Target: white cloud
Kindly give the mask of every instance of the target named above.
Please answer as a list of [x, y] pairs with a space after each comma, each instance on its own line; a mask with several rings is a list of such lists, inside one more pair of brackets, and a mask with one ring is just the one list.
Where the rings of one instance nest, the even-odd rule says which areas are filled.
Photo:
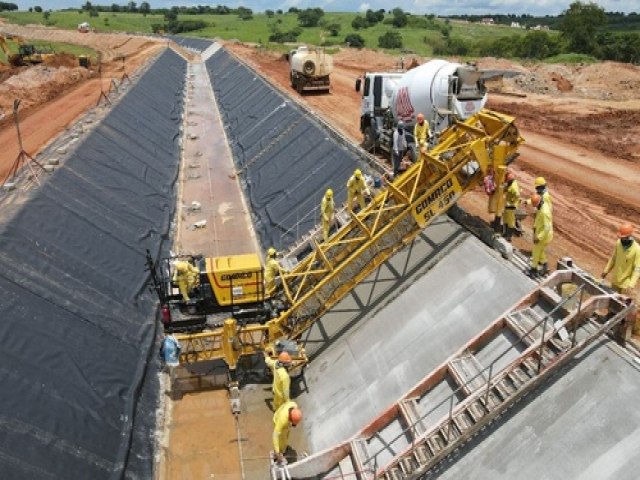
[[358, 11], [363, 12], [370, 9], [371, 8], [369, 3], [363, 3], [359, 5]]

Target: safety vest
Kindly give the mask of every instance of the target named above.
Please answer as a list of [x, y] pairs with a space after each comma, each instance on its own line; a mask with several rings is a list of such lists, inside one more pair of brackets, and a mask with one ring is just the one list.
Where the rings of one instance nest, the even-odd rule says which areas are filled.
[[520, 199], [520, 192], [519, 187], [516, 180], [513, 180], [507, 188], [505, 192], [505, 208], [511, 208], [515, 209], [519, 205]]
[[348, 181], [347, 184], [348, 191], [353, 195], [360, 194], [366, 190], [366, 186], [363, 176], [359, 179], [352, 175]]
[[425, 120], [422, 124], [416, 123], [414, 127], [414, 134], [415, 140], [418, 145], [422, 145], [426, 142], [428, 138], [430, 133], [429, 125]]
[[325, 217], [329, 222], [333, 218], [335, 207], [333, 198], [329, 199], [325, 195], [322, 200], [321, 205], [321, 212], [324, 221]]
[[542, 243], [548, 243], [552, 241], [553, 237], [553, 226], [551, 210], [544, 200], [537, 210], [534, 221], [534, 239], [535, 239]]
[[613, 274], [612, 285], [620, 289], [635, 288], [640, 275], [640, 245], [634, 240], [630, 246], [625, 249], [619, 238], [616, 242], [614, 251], [605, 268], [604, 272], [609, 273], [613, 268]]

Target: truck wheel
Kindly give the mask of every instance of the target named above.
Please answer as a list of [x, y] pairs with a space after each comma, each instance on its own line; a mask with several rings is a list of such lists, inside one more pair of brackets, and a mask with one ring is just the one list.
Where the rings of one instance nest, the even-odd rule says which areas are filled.
[[375, 143], [375, 135], [372, 126], [366, 126], [364, 132], [364, 136], [362, 144], [362, 148], [368, 152], [370, 152], [374, 149]]
[[293, 73], [290, 73], [290, 83], [292, 88], [295, 88], [295, 82], [294, 78]]
[[304, 87], [304, 80], [299, 78], [297, 82], [296, 89], [298, 93], [302, 95]]

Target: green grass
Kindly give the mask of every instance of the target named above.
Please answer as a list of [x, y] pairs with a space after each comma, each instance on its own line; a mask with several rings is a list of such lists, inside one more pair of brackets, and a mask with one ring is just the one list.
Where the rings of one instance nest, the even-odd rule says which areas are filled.
[[545, 63], [559, 63], [572, 64], [583, 63], [590, 64], [600, 62], [595, 58], [589, 55], [581, 54], [568, 53], [566, 54], [561, 54], [551, 57], [547, 58], [542, 61]]
[[[241, 41], [266, 44], [275, 26], [281, 31], [290, 31], [298, 26], [297, 14], [282, 14], [269, 18], [263, 14], [254, 14], [254, 18], [245, 22], [236, 15], [180, 15], [179, 20], [198, 20], [206, 22], [210, 25], [202, 30], [186, 33], [182, 35], [209, 38], [236, 39]], [[52, 12], [47, 24], [62, 28], [75, 29], [80, 22], [88, 22], [99, 31], [123, 31], [143, 33], [152, 33], [152, 24], [164, 24], [163, 15], [144, 15], [139, 14], [100, 12], [99, 17], [90, 17], [86, 12], [80, 13], [74, 10]], [[326, 45], [342, 45], [347, 34], [356, 33], [363, 37], [367, 48], [378, 49], [378, 38], [386, 32], [395, 29], [390, 25], [378, 24], [367, 29], [355, 30], [351, 27], [352, 20], [356, 17], [357, 13], [338, 13], [326, 12], [322, 19], [328, 24], [338, 23], [341, 27], [338, 37], [332, 37], [320, 27], [304, 28], [296, 43], [321, 44], [323, 39]], [[492, 26], [453, 21], [451, 36], [473, 41], [479, 41], [514, 35], [524, 35], [526, 31], [498, 25]], [[398, 30], [403, 37], [403, 47], [423, 56], [431, 56], [433, 52], [433, 45], [443, 41], [440, 31], [421, 28], [406, 27]], [[1, 15], [10, 22], [23, 25], [33, 23], [45, 23], [42, 13], [14, 12], [6, 12]], [[290, 46], [273, 44], [268, 47], [281, 51], [289, 50]]]
[[[52, 11], [46, 25], [67, 29], [76, 29], [78, 24], [83, 22], [87, 22], [98, 31], [123, 31], [127, 32], [152, 33], [151, 25], [155, 23], [160, 24], [164, 22], [163, 15], [147, 15], [146, 17], [141, 14], [100, 12], [99, 17], [90, 17], [87, 12], [80, 13], [76, 10], [72, 11]], [[0, 16], [6, 18], [9, 22], [21, 25], [34, 24], [45, 24], [45, 20], [42, 13], [28, 12], [3, 12]]]

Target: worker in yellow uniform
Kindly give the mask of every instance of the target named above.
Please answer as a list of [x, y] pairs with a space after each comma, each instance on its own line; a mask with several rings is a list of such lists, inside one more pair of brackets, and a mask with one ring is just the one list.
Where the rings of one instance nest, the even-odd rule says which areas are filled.
[[333, 223], [335, 214], [335, 207], [333, 197], [333, 191], [329, 187], [326, 191], [321, 202], [321, 216], [323, 232], [323, 238], [325, 242], [328, 240], [329, 236], [330, 229]]
[[504, 189], [505, 201], [505, 209], [503, 214], [504, 230], [504, 238], [511, 243], [512, 235], [517, 231], [516, 218], [516, 210], [520, 202], [520, 190], [516, 179], [514, 173], [508, 170], [506, 176], [506, 188]]
[[365, 182], [364, 178], [360, 169], [356, 169], [353, 174], [347, 182], [348, 198], [348, 208], [353, 210], [353, 202], [356, 198], [361, 209], [365, 209], [365, 204], [364, 195], [369, 196], [370, 194]]
[[184, 260], [178, 260], [174, 262], [174, 268], [172, 281], [177, 284], [183, 299], [186, 302], [190, 301], [189, 293], [199, 284], [199, 269], [188, 261]]
[[[531, 198], [531, 203], [536, 209], [533, 228], [533, 244], [530, 270], [528, 274], [532, 277], [544, 275], [548, 272], [548, 267], [546, 253], [546, 248], [553, 238], [553, 226], [551, 210], [544, 200], [542, 196], [538, 194], [534, 194]], [[540, 271], [538, 266], [542, 266]]]
[[429, 125], [425, 120], [424, 114], [419, 113], [416, 118], [416, 123], [414, 127], [414, 137], [418, 151], [418, 162], [424, 159], [428, 150], [429, 145], [428, 142], [431, 136]]
[[[613, 278], [611, 282], [613, 289], [618, 292], [630, 296], [637, 303], [637, 293], [635, 290], [640, 274], [640, 246], [637, 241], [633, 238], [633, 226], [629, 223], [625, 223], [619, 227], [618, 236], [613, 252], [602, 274], [603, 279], [613, 270]], [[636, 319], [633, 329], [634, 334], [640, 334], [640, 313]]]
[[[551, 212], [553, 212], [553, 203], [552, 198], [547, 188], [546, 180], [540, 176], [535, 178], [534, 182], [534, 186], [535, 190], [538, 195], [542, 196], [543, 200], [547, 205]], [[523, 204], [524, 203], [531, 205], [531, 199], [527, 200], [523, 200]]]
[[265, 263], [265, 272], [264, 276], [265, 282], [265, 291], [268, 296], [276, 287], [276, 278], [280, 272], [280, 266], [276, 258], [277, 253], [274, 247], [270, 247], [267, 251], [267, 255]]
[[284, 460], [284, 454], [288, 446], [289, 433], [291, 425], [295, 427], [302, 419], [302, 413], [296, 402], [288, 401], [277, 409], [273, 417], [274, 426], [273, 439], [274, 452], [277, 460], [281, 464]]
[[288, 352], [285, 351], [281, 352], [276, 360], [272, 359], [267, 352], [264, 352], [266, 365], [271, 369], [273, 376], [272, 390], [274, 395], [273, 404], [273, 410], [277, 411], [279, 407], [290, 400], [290, 377], [287, 369], [290, 367], [292, 360]]

